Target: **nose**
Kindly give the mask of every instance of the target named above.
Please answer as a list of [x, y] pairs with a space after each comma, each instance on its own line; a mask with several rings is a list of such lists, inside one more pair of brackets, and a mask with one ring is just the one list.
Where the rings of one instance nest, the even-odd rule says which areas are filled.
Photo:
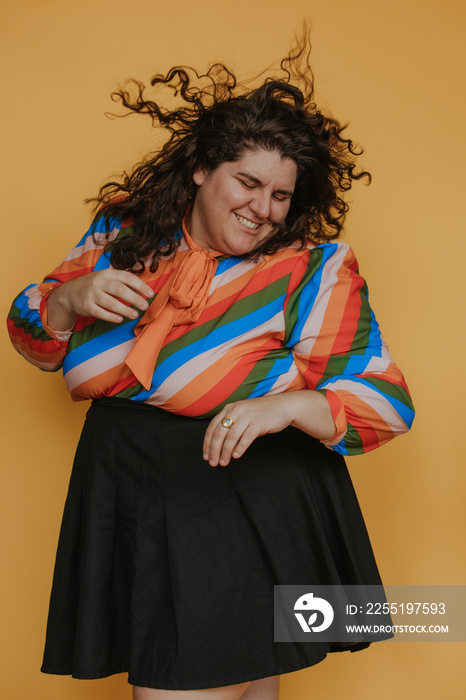
[[271, 200], [268, 194], [258, 189], [254, 191], [254, 195], [251, 200], [249, 204], [251, 210], [258, 218], [263, 219], [267, 219], [270, 217], [271, 205]]

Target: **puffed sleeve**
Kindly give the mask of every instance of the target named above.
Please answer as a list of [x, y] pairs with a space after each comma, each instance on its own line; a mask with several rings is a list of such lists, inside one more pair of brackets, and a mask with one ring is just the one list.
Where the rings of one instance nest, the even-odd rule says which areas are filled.
[[414, 409], [403, 375], [392, 359], [369, 303], [367, 285], [359, 273], [357, 261], [350, 247], [343, 243], [326, 243], [310, 249], [300, 258], [293, 274], [294, 281], [285, 310], [287, 332], [286, 343], [292, 349], [296, 363], [309, 388], [323, 393], [329, 402], [336, 427], [336, 434], [323, 444], [344, 455], [364, 453], [384, 444], [397, 435], [409, 431], [414, 417]]
[[48, 326], [46, 300], [56, 287], [72, 279], [99, 269], [104, 269], [110, 266], [109, 257], [105, 250], [105, 244], [117, 235], [121, 225], [120, 219], [105, 220], [100, 213], [81, 240], [58, 266], [38, 284], [32, 284], [25, 288], [14, 300], [7, 319], [8, 332], [12, 343], [16, 350], [30, 362], [45, 371], [57, 371], [62, 365], [73, 329], [58, 332]]

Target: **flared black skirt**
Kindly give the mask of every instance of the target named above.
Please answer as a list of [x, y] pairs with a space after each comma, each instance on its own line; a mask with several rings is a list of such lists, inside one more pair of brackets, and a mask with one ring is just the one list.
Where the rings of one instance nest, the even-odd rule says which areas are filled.
[[209, 421], [173, 415], [155, 407], [113, 398], [96, 400], [89, 409], [75, 458], [57, 551], [42, 672], [92, 679], [127, 671], [130, 684], [176, 690], [208, 688], [238, 683], [301, 669], [321, 661], [329, 651], [364, 649], [368, 642], [335, 645], [321, 642], [274, 642], [273, 617], [273, 585], [348, 584], [380, 584], [379, 574], [354, 490], [343, 458], [295, 428], [257, 438], [242, 457], [226, 467], [210, 467], [202, 458], [202, 441]]

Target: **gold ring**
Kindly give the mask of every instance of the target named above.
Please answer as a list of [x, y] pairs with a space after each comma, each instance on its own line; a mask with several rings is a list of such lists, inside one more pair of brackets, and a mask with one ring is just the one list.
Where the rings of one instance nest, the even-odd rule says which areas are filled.
[[225, 416], [222, 420], [221, 422], [224, 428], [230, 429], [233, 425], [234, 421], [232, 417], [228, 416]]

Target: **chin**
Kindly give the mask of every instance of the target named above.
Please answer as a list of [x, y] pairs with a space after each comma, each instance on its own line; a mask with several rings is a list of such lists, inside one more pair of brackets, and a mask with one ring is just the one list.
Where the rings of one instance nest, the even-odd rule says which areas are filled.
[[264, 239], [258, 239], [253, 238], [252, 240], [247, 240], [242, 244], [231, 245], [231, 250], [236, 252], [231, 253], [238, 256], [251, 254], [258, 248], [262, 245]]

